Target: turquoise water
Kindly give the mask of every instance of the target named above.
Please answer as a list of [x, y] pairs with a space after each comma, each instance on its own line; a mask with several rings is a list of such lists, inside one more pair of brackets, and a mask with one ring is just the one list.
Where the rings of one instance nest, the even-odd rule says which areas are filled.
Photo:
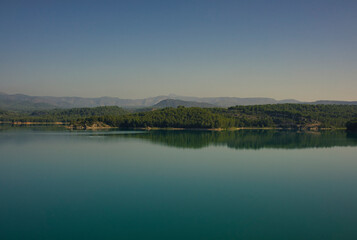
[[73, 132], [52, 128], [8, 128], [0, 131], [0, 239], [203, 239], [357, 239], [357, 136], [343, 132], [302, 133], [283, 131], [246, 131], [228, 132], [182, 131], [154, 131], [148, 132], [136, 131], [81, 131]]

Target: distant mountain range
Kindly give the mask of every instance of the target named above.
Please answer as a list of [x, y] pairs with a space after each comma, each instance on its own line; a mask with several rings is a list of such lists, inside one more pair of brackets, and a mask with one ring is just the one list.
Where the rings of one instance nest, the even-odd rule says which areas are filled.
[[191, 101], [187, 101], [174, 99], [165, 99], [154, 105], [152, 106], [155, 108], [160, 108], [173, 107], [175, 108], [179, 106], [190, 107], [194, 107], [209, 108], [216, 107], [218, 106], [208, 103]]
[[75, 108], [86, 107], [109, 106], [119, 106], [125, 108], [134, 108], [155, 107], [155, 108], [184, 106], [189, 107], [227, 107], [239, 105], [252, 105], [271, 104], [294, 103], [321, 104], [340, 104], [357, 105], [357, 101], [339, 101], [321, 100], [313, 102], [302, 102], [294, 99], [278, 100], [271, 98], [249, 98], [227, 97], [215, 97], [205, 98], [181, 96], [170, 94], [171, 95], [153, 97], [141, 99], [124, 99], [113, 97], [85, 98], [77, 97], [62, 97], [40, 96], [31, 96], [20, 94], [12, 94], [0, 93], [0, 109], [17, 111], [62, 108]]

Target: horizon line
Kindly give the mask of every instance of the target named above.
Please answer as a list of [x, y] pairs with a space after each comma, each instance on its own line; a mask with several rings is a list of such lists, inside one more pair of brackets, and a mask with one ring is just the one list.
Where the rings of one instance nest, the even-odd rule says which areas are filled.
[[167, 94], [162, 94], [154, 96], [145, 97], [133, 98], [123, 98], [116, 96], [115, 97], [111, 96], [88, 97], [78, 96], [66, 96], [60, 95], [62, 96], [40, 95], [32, 95], [21, 93], [8, 93], [0, 91], [0, 94], [7, 95], [22, 95], [32, 97], [44, 97], [65, 98], [88, 98], [92, 99], [99, 98], [116, 98], [126, 100], [133, 100], [144, 99], [160, 97], [168, 97], [168, 99], [175, 99], [169, 96], [178, 97], [197, 98], [201, 99], [208, 98], [229, 98], [250, 99], [272, 99], [278, 101], [291, 100], [298, 101], [302, 103], [308, 102], [325, 101], [334, 101], [349, 102], [353, 102], [357, 101], [357, 100], [348, 100], [328, 99], [306, 100], [307, 101], [300, 100], [293, 98], [289, 98], [277, 99], [273, 97], [250, 97], [224, 96], [206, 97], [208, 96], [202, 97], [194, 96], [180, 95], [171, 93]]

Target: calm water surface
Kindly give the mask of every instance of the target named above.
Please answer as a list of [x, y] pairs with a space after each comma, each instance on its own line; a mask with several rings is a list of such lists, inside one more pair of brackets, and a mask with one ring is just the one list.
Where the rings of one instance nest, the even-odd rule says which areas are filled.
[[155, 131], [149, 132], [119, 131], [73, 132], [48, 128], [12, 128], [0, 130], [0, 240], [20, 239], [181, 239], [357, 239], [357, 136], [341, 132], [303, 133], [278, 131], [257, 131], [217, 132]]

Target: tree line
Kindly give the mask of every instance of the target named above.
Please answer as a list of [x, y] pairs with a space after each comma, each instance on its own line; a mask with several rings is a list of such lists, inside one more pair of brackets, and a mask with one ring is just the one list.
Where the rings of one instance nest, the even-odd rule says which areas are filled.
[[145, 128], [149, 127], [170, 128], [221, 128], [244, 127], [251, 127], [296, 128], [304, 128], [308, 127], [323, 128], [344, 128], [349, 120], [357, 118], [357, 105], [321, 105], [299, 104], [271, 104], [269, 105], [237, 106], [228, 108], [212, 108], [184, 107], [157, 109], [145, 109], [139, 112], [131, 111], [115, 106], [110, 106], [90, 108], [57, 109], [51, 110], [35, 111], [28, 113], [20, 113], [0, 110], [0, 121], [45, 122], [62, 122], [74, 125], [88, 126], [98, 122], [104, 123], [112, 127], [127, 128]]
[[114, 116], [126, 114], [130, 112], [126, 110], [117, 106], [100, 106], [102, 107], [86, 108], [59, 109], [45, 110], [40, 110], [29, 112], [14, 112], [10, 111], [0, 110], [0, 121], [23, 122], [63, 122], [67, 123], [88, 117], [97, 116]]
[[187, 108], [183, 107], [173, 108], [168, 108], [133, 114], [129, 114], [117, 116], [106, 116], [86, 118], [81, 120], [76, 124], [90, 125], [96, 122], [102, 122], [110, 126], [125, 128], [148, 127], [160, 127], [165, 128], [169, 127], [178, 128], [221, 128], [244, 127], [303, 128], [309, 127], [322, 128], [344, 128], [347, 122], [351, 119], [357, 116], [357, 106], [345, 105], [318, 105], [296, 104], [274, 104], [272, 105], [238, 106], [229, 108], [201, 108], [193, 107]]

